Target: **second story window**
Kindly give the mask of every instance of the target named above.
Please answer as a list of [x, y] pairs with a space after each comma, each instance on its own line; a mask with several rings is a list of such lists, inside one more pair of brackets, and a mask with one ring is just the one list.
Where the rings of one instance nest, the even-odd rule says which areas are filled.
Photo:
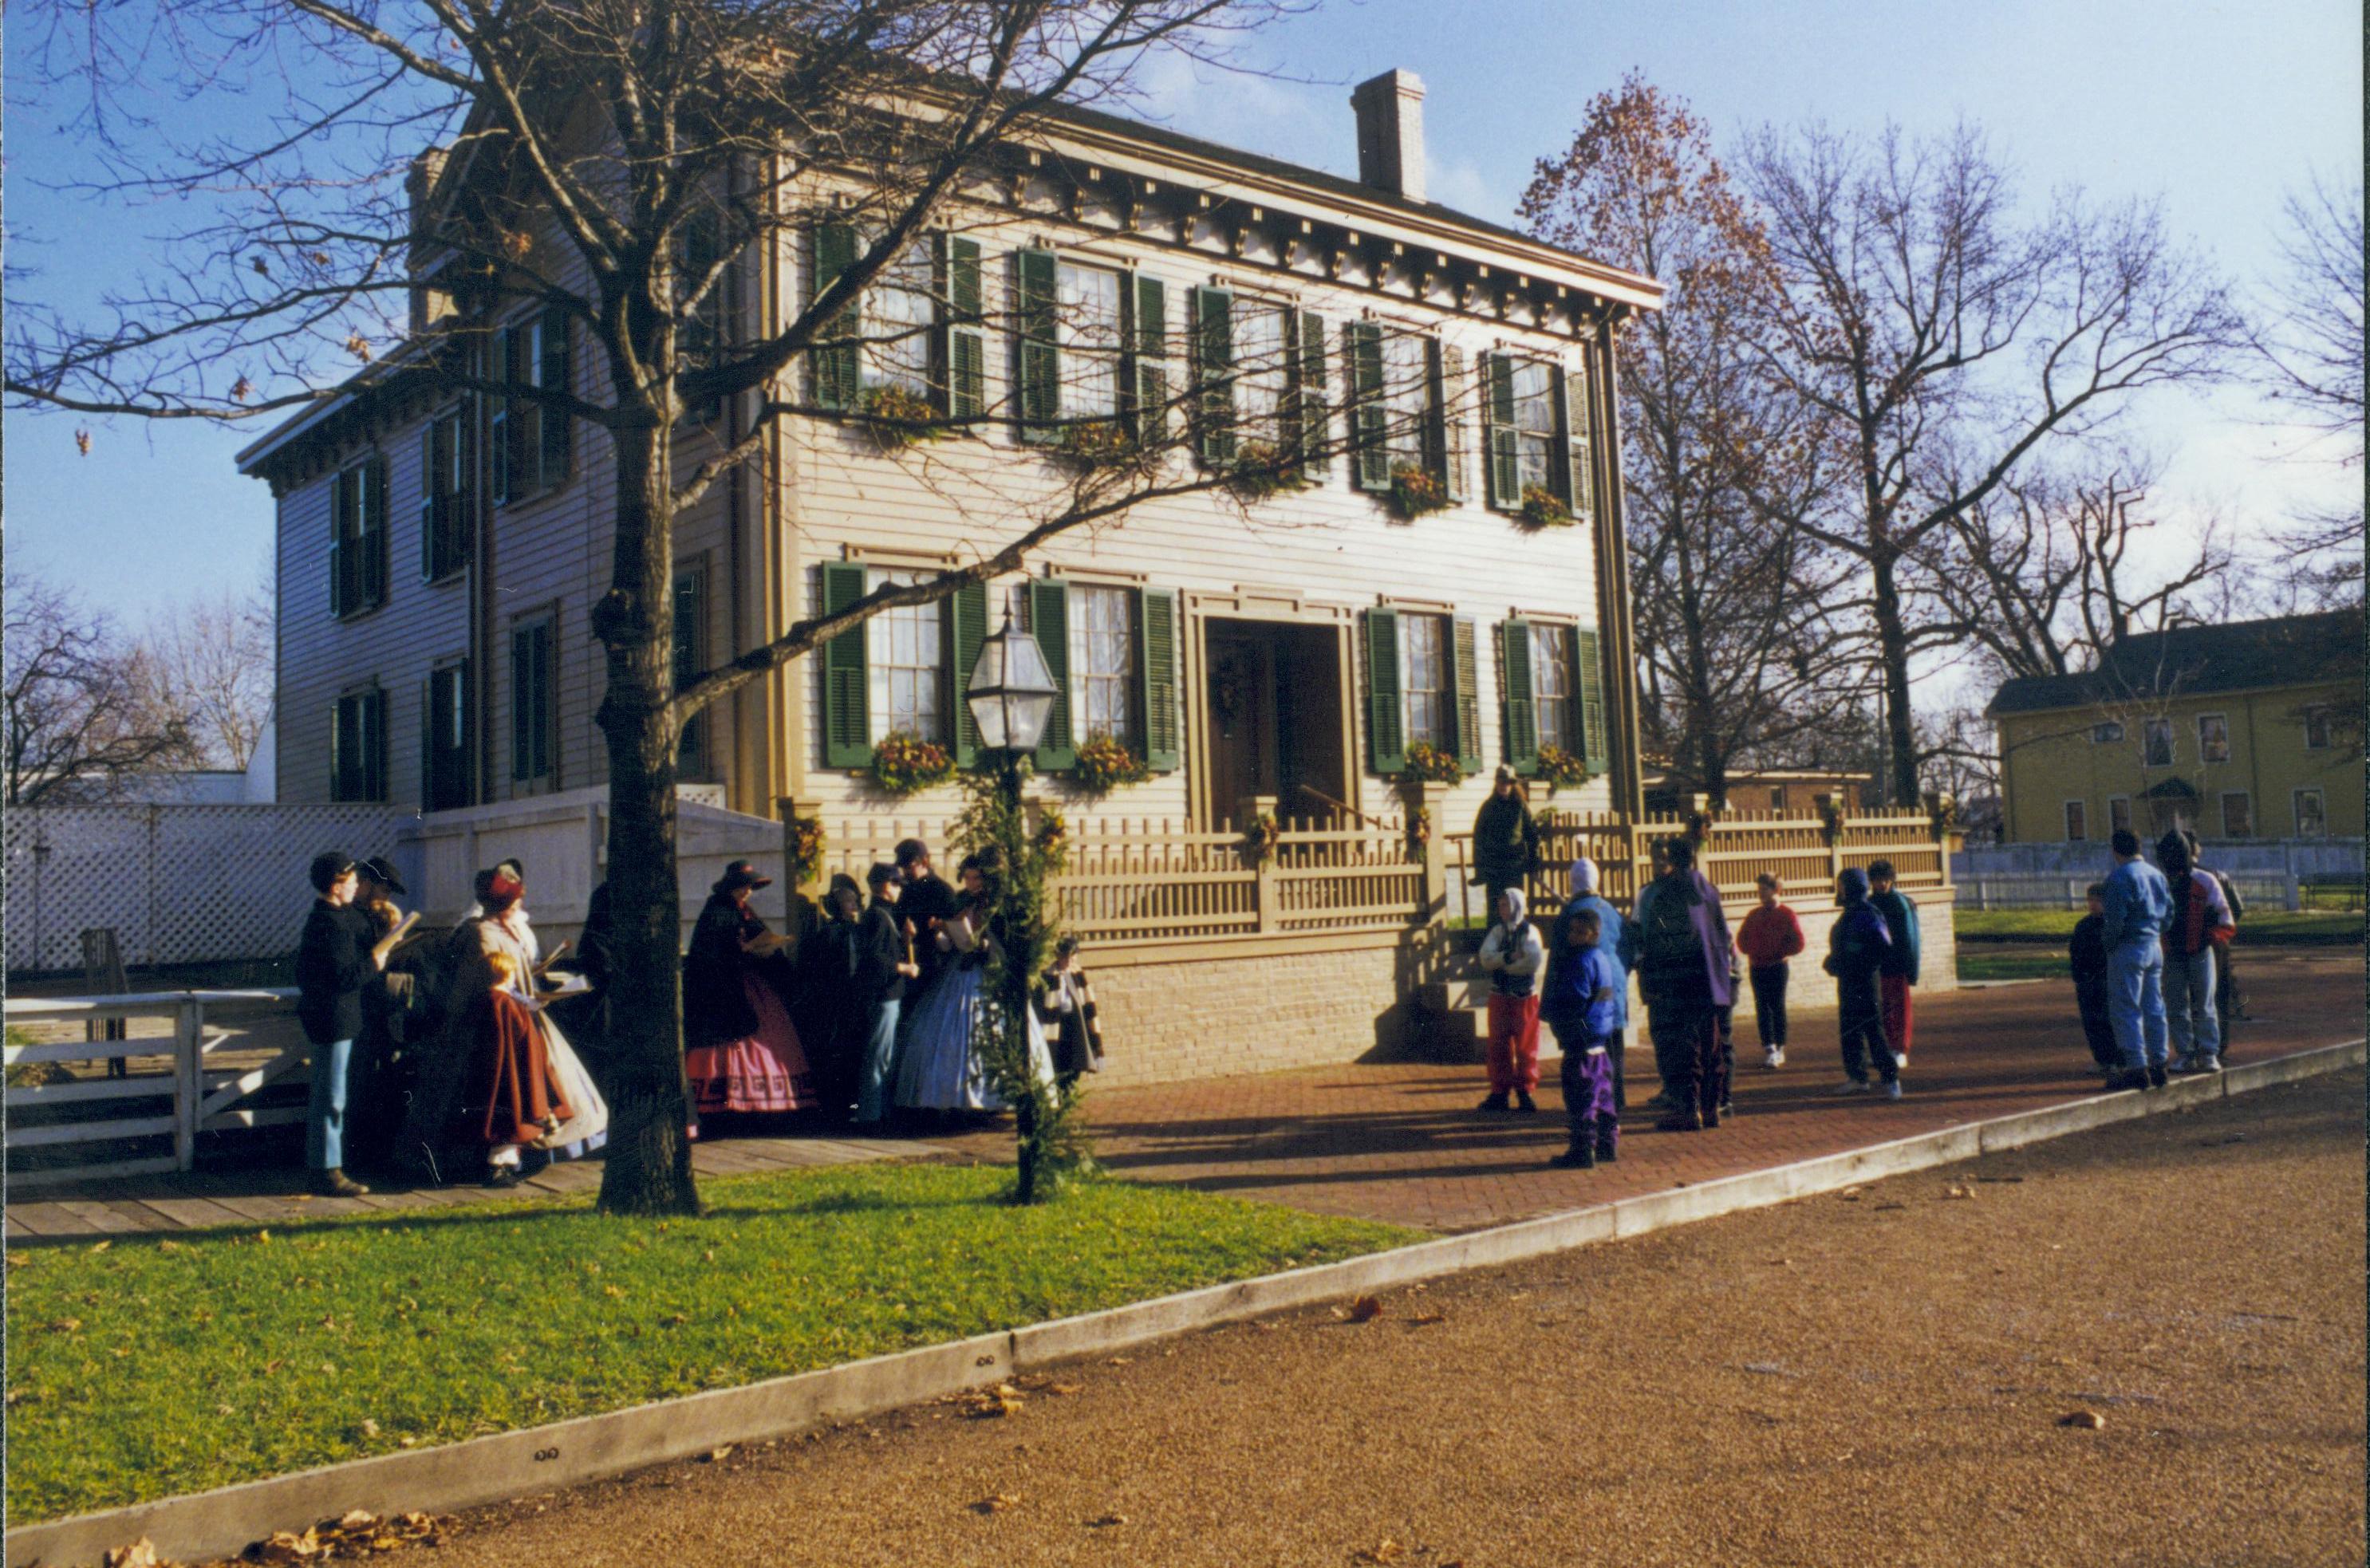
[[1507, 512], [1524, 509], [1534, 491], [1543, 493], [1576, 516], [1587, 514], [1591, 504], [1586, 379], [1582, 372], [1543, 361], [1494, 353], [1484, 357], [1482, 412], [1487, 440], [1487, 490], [1490, 506]]
[[2304, 715], [2305, 746], [2308, 750], [2317, 750], [2330, 749], [2333, 743], [2334, 716], [2331, 709], [2316, 707], [2307, 710]]
[[421, 572], [424, 579], [434, 582], [457, 573], [466, 565], [474, 539], [474, 495], [468, 419], [464, 409], [454, 408], [431, 419], [421, 433]]
[[2144, 765], [2150, 767], [2169, 767], [2175, 765], [2174, 727], [2169, 719], [2150, 718], [2144, 722]]
[[337, 617], [357, 614], [385, 602], [387, 589], [386, 473], [384, 460], [374, 453], [338, 473], [331, 480], [328, 567], [331, 613]]
[[[495, 504], [521, 501], [563, 483], [568, 474], [572, 424], [565, 413], [528, 395], [494, 398], [489, 414], [489, 469]], [[516, 386], [566, 391], [572, 385], [568, 321], [565, 314], [554, 307], [535, 315], [495, 328], [490, 340], [489, 376]]]
[[1261, 442], [1280, 452], [1285, 439], [1283, 422], [1289, 389], [1287, 374], [1288, 316], [1283, 308], [1237, 299], [1233, 326], [1237, 429], [1243, 442]]
[[2104, 721], [2092, 726], [2091, 739], [2093, 744], [2109, 744], [2119, 743], [2124, 739], [2124, 727], [2122, 723], [2115, 721]]
[[915, 240], [890, 263], [863, 298], [864, 342], [863, 386], [887, 386], [924, 396], [931, 391], [932, 335], [937, 320], [935, 266], [931, 242], [926, 237]]
[[1120, 412], [1121, 307], [1121, 276], [1113, 271], [1076, 265], [1065, 260], [1057, 263], [1054, 337], [1062, 353], [1058, 392], [1058, 417], [1065, 421], [1115, 418]]
[[2201, 761], [2209, 763], [2228, 761], [2230, 758], [2230, 744], [2226, 716], [2219, 714], [2201, 715], [2197, 721]]

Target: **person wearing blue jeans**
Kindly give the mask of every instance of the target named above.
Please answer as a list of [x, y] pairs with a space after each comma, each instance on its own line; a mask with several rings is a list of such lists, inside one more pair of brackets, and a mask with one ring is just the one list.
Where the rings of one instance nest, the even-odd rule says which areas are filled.
[[358, 885], [355, 862], [341, 853], [328, 851], [314, 858], [309, 877], [316, 897], [301, 935], [294, 966], [299, 995], [296, 1013], [311, 1047], [311, 1085], [305, 1135], [306, 1161], [313, 1192], [324, 1196], [357, 1197], [369, 1190], [342, 1173], [346, 1078], [353, 1044], [363, 1028], [362, 992], [379, 966], [373, 950], [378, 933], [375, 921], [352, 902]]
[[906, 980], [919, 972], [909, 957], [895, 910], [903, 881], [895, 864], [877, 862], [867, 872], [872, 900], [860, 920], [855, 943], [857, 953], [849, 1016], [854, 1020], [852, 1032], [863, 1041], [855, 1122], [860, 1126], [878, 1126], [886, 1115], [887, 1086], [892, 1078], [901, 1011]]
[[2172, 897], [2163, 875], [2141, 859], [2137, 835], [2123, 829], [2113, 833], [2111, 844], [2118, 864], [2103, 884], [2104, 941], [2107, 949], [2110, 1017], [2123, 1069], [2107, 1086], [2117, 1089], [2159, 1088], [2167, 1082], [2168, 1021], [2162, 989], [2164, 964], [2161, 935], [2172, 910]]

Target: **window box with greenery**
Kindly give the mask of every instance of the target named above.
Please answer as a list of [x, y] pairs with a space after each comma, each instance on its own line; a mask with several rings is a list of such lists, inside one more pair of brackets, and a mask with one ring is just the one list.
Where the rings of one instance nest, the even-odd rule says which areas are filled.
[[1592, 506], [1592, 460], [1586, 378], [1581, 372], [1541, 361], [1492, 353], [1481, 359], [1487, 503], [1494, 509], [1513, 514], [1533, 528], [1562, 526], [1590, 512]]
[[1524, 487], [1518, 516], [1524, 526], [1535, 531], [1572, 526], [1576, 520], [1563, 501], [1544, 486], [1534, 485]]
[[892, 452], [939, 441], [949, 429], [937, 404], [926, 395], [900, 385], [877, 385], [865, 388], [858, 400], [857, 411], [868, 426], [873, 439], [882, 451]]
[[1110, 735], [1091, 737], [1077, 747], [1076, 761], [1070, 773], [1071, 779], [1086, 794], [1098, 796], [1107, 795], [1116, 788], [1144, 783], [1151, 777], [1151, 771], [1129, 746]]
[[1439, 750], [1428, 742], [1418, 740], [1407, 746], [1398, 777], [1402, 782], [1418, 783], [1459, 784], [1467, 774], [1454, 754]]
[[[985, 331], [978, 241], [944, 233], [918, 237], [889, 263], [855, 308], [835, 319], [835, 335], [809, 352], [810, 391], [816, 406], [865, 418], [886, 450], [898, 450], [982, 418], [985, 408]], [[854, 224], [824, 222], [812, 231], [811, 297], [820, 297], [855, 260], [864, 241]]]
[[1311, 482], [1300, 464], [1274, 443], [1263, 441], [1247, 441], [1240, 444], [1228, 476], [1228, 488], [1244, 500], [1256, 501], [1307, 488]]
[[903, 798], [946, 782], [955, 774], [954, 760], [945, 747], [908, 731], [892, 731], [873, 745], [870, 772], [875, 783], [887, 793]]
[[1097, 419], [1065, 427], [1055, 449], [1064, 461], [1086, 473], [1135, 465], [1144, 453], [1133, 433], [1119, 420]]
[[1446, 509], [1452, 503], [1447, 488], [1437, 475], [1417, 466], [1403, 465], [1391, 470], [1389, 496], [1393, 509], [1404, 520], [1412, 521], [1426, 515]]

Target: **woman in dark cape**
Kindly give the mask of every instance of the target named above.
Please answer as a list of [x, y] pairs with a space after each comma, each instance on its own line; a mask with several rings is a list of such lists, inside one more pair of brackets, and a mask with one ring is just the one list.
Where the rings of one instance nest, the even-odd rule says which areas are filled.
[[753, 890], [771, 884], [746, 861], [737, 861], [716, 884], [694, 930], [685, 974], [685, 1070], [696, 1113], [703, 1118], [717, 1113], [779, 1113], [807, 1108], [820, 1102], [800, 1036], [771, 971], [778, 967], [778, 944], [747, 902]]

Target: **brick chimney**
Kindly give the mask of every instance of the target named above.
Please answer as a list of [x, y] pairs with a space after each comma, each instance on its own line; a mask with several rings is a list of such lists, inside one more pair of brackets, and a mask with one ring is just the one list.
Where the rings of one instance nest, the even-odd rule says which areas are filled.
[[1408, 70], [1393, 69], [1356, 86], [1351, 100], [1356, 116], [1360, 181], [1372, 188], [1419, 203], [1426, 199], [1421, 105], [1425, 90], [1421, 79]]

